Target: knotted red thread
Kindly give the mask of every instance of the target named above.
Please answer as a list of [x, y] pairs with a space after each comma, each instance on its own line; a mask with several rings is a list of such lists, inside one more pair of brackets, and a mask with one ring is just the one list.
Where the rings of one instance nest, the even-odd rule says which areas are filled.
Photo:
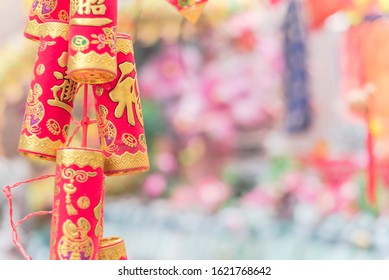
[[13, 217], [13, 208], [12, 189], [21, 186], [21, 185], [54, 177], [54, 175], [46, 175], [21, 182], [19, 182], [11, 186], [7, 186], [3, 188], [3, 191], [7, 200], [9, 204], [9, 210], [10, 223], [12, 230], [12, 240], [14, 244], [26, 260], [33, 260], [27, 253], [19, 241], [19, 235], [17, 229], [17, 227], [21, 225], [28, 220], [34, 217], [52, 214], [52, 211], [39, 211], [32, 213], [28, 214], [27, 216], [15, 223]]

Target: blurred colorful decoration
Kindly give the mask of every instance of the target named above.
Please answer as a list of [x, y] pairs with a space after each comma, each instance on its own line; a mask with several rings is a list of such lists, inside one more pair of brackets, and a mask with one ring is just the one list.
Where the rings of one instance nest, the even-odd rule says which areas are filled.
[[201, 15], [203, 10], [207, 4], [208, 0], [166, 0], [175, 7], [185, 18], [191, 22], [191, 23], [196, 24], [196, 23]]
[[352, 7], [353, 3], [353, 0], [328, 0], [324, 1], [318, 0], [305, 0], [307, 11], [307, 20], [310, 28], [314, 29], [321, 28], [327, 18], [337, 12], [346, 10]]
[[309, 78], [307, 70], [307, 49], [306, 45], [307, 35], [307, 31], [302, 12], [302, 7], [299, 1], [295, 0], [290, 0], [288, 4], [286, 15], [282, 26], [284, 45], [284, 58], [285, 64], [284, 83], [284, 91], [286, 102], [285, 117], [286, 127], [290, 133], [298, 133], [306, 131], [310, 126], [312, 122], [312, 115], [310, 106], [310, 87]]

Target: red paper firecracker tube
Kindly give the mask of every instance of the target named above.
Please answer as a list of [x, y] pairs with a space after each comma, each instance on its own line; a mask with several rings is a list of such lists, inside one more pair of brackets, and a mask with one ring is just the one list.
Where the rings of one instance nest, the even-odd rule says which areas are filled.
[[142, 110], [132, 41], [130, 35], [118, 33], [117, 48], [118, 75], [116, 79], [110, 83], [102, 85], [95, 86], [95, 104], [101, 147], [105, 154], [106, 158], [104, 169], [106, 175], [120, 175], [146, 171], [149, 169], [149, 163]]
[[69, 58], [68, 65], [70, 78], [75, 81], [90, 84], [98, 84], [110, 82], [115, 78], [117, 73], [116, 54], [117, 11], [117, 0], [72, 0], [70, 8], [70, 29]]
[[41, 38], [34, 69], [33, 77], [30, 85], [18, 149], [19, 153], [25, 156], [38, 158], [55, 161], [56, 150], [65, 144], [67, 138], [73, 107], [73, 101], [76, 94], [77, 87], [76, 83], [68, 79], [67, 74], [67, 66], [69, 29], [68, 24], [55, 21], [49, 21], [41, 25]]
[[50, 259], [55, 260], [94, 260], [98, 259], [99, 246], [102, 233], [102, 216], [104, 204], [103, 198], [104, 190], [103, 184], [104, 178], [103, 170], [104, 156], [102, 151], [84, 148], [63, 148], [57, 151], [57, 159], [54, 196], [53, 205], [53, 212], [51, 226], [50, 255]]
[[39, 41], [41, 37], [40, 27], [42, 23], [51, 20], [57, 20], [61, 22], [68, 23], [69, 19], [69, 14], [70, 0], [34, 0], [31, 7], [27, 23], [25, 28], [24, 35], [27, 38], [35, 41]]
[[119, 237], [110, 237], [108, 238], [104, 238], [100, 240], [100, 243], [98, 257], [99, 260], [128, 260], [127, 255], [125, 243], [123, 239]]

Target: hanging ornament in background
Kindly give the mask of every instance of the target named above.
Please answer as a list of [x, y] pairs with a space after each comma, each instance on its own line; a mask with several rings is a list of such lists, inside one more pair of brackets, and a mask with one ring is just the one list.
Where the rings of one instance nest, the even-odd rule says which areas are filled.
[[96, 102], [95, 104], [101, 147], [106, 156], [106, 160], [104, 170], [106, 175], [121, 175], [147, 171], [149, 168], [149, 163], [140, 95], [137, 76], [133, 45], [131, 36], [126, 34], [118, 33], [117, 46], [117, 53], [118, 75], [116, 79], [110, 83], [101, 85], [95, 86], [95, 94]]
[[288, 4], [288, 6], [282, 29], [283, 33], [285, 70], [284, 77], [284, 91], [286, 102], [285, 118], [287, 130], [291, 133], [298, 133], [306, 131], [310, 127], [311, 123], [312, 114], [310, 106], [309, 87], [309, 82], [307, 68], [306, 64], [307, 56], [306, 35], [305, 24], [301, 11], [301, 7], [298, 0], [291, 0]]
[[117, 7], [117, 0], [87, 1], [83, 3], [84, 1], [71, 1], [70, 10], [70, 29], [69, 56], [68, 61], [69, 77], [75, 81], [88, 84], [98, 84], [110, 82], [115, 78], [117, 73], [116, 54], [116, 43], [117, 21], [118, 14]]
[[166, 0], [175, 7], [183, 16], [193, 24], [196, 24], [204, 9], [208, 1], [209, 0]]
[[67, 78], [67, 68], [69, 27], [67, 23], [51, 20], [40, 25], [41, 39], [40, 45], [38, 48], [37, 59], [34, 68], [33, 78], [30, 85], [18, 149], [21, 155], [55, 161], [55, 157], [57, 149], [64, 145], [67, 139], [73, 108], [73, 103], [77, 90], [77, 84]]
[[39, 41], [41, 36], [40, 29], [41, 24], [49, 20], [56, 20], [63, 23], [68, 23], [69, 19], [69, 10], [70, 4], [69, 0], [50, 0], [52, 1], [44, 0], [34, 0], [31, 7], [27, 23], [25, 28], [24, 35], [25, 37], [34, 41]]
[[84, 148], [63, 148], [58, 151], [55, 182], [52, 219], [51, 226], [50, 255], [50, 259], [55, 260], [94, 260], [98, 259], [99, 244], [103, 233], [103, 227], [102, 222], [104, 202], [104, 176], [103, 172], [104, 160], [104, 156], [101, 151]]
[[339, 11], [344, 10], [351, 8], [353, 4], [353, 0], [328, 0], [324, 1], [320, 0], [306, 0], [306, 5], [308, 20], [310, 28], [315, 29], [320, 28], [324, 23], [327, 18]]

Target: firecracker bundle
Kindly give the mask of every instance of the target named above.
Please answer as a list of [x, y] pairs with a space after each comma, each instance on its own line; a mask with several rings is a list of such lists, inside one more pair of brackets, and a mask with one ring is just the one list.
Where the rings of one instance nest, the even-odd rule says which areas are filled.
[[[104, 208], [105, 176], [124, 175], [148, 171], [149, 164], [140, 93], [137, 78], [134, 50], [131, 36], [117, 31], [117, 0], [35, 0], [32, 5], [24, 34], [28, 38], [38, 42], [37, 55], [26, 103], [18, 150], [21, 155], [41, 160], [52, 161], [56, 165], [50, 241], [50, 260], [113, 260], [128, 259], [124, 241], [121, 237], [104, 237]], [[83, 90], [86, 97], [90, 94], [94, 96], [96, 117], [101, 149], [93, 149], [84, 144], [88, 142], [84, 138], [80, 147], [72, 146], [69, 136], [77, 94]], [[89, 119], [84, 112], [83, 129]]]

